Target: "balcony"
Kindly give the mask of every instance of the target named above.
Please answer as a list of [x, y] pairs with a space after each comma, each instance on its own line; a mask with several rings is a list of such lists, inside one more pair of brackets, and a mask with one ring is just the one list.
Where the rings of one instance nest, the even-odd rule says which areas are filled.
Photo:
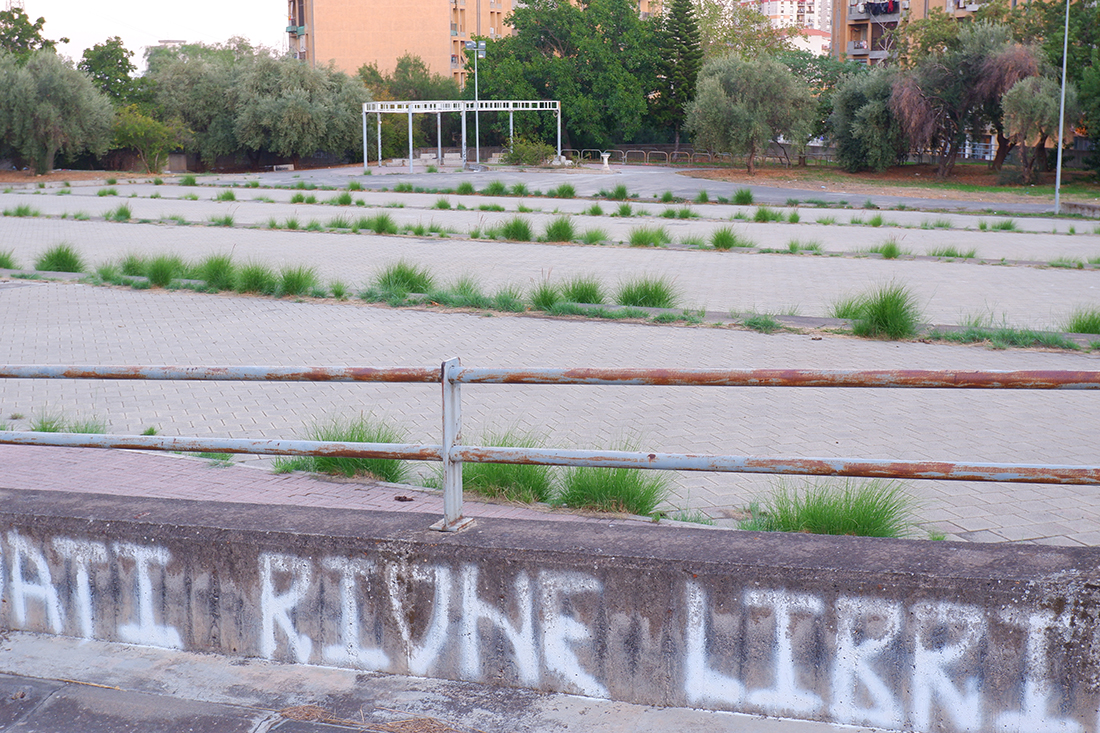
[[867, 56], [869, 53], [869, 45], [867, 41], [858, 40], [856, 41], [849, 41], [847, 44], [847, 56]]
[[458, 36], [458, 23], [450, 23], [450, 32], [451, 36]]
[[306, 28], [305, 24], [300, 26], [289, 26], [286, 28], [286, 32], [291, 35], [300, 36], [306, 34]]
[[451, 54], [451, 68], [456, 69], [461, 68], [462, 64], [460, 55], [456, 54]]

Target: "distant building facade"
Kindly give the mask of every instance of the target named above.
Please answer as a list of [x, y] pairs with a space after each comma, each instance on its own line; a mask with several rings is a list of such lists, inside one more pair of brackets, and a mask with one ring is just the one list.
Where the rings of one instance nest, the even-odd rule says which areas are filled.
[[944, 10], [948, 15], [961, 19], [969, 17], [980, 8], [982, 4], [968, 0], [888, 0], [884, 2], [865, 2], [861, 0], [836, 0], [833, 29], [833, 53], [839, 58], [845, 58], [873, 65], [880, 63], [889, 56], [891, 50], [884, 42], [884, 34], [896, 27], [903, 17], [915, 20], [927, 18], [932, 9]]
[[381, 73], [392, 73], [398, 58], [407, 54], [420, 57], [433, 73], [451, 77], [461, 84], [465, 81], [463, 43], [476, 36], [494, 38], [511, 33], [503, 21], [512, 12], [512, 0], [421, 0], [414, 3], [395, 0], [288, 0], [287, 29], [290, 53], [314, 66], [332, 63], [347, 74], [355, 74], [363, 64], [376, 64]]

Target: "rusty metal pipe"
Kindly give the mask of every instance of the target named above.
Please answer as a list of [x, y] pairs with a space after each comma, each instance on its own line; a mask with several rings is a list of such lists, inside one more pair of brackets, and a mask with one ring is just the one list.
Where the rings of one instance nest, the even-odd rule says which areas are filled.
[[0, 378], [43, 379], [163, 380], [218, 381], [331, 382], [373, 382], [440, 383], [439, 367], [352, 367], [330, 366], [296, 367], [262, 366], [106, 366], [84, 365], [0, 365]]

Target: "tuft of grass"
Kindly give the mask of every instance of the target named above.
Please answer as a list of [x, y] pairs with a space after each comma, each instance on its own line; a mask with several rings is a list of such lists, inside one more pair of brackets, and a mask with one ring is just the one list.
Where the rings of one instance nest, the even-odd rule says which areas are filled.
[[824, 216], [816, 218], [816, 223], [824, 225], [832, 225], [836, 223], [836, 218], [832, 216]]
[[0, 269], [10, 269], [12, 270], [19, 269], [17, 262], [14, 257], [14, 250], [9, 250], [7, 251], [0, 251]]
[[665, 203], [673, 203], [677, 200], [675, 196], [671, 190], [667, 190], [659, 196], [655, 196], [660, 202]]
[[429, 299], [434, 304], [455, 307], [488, 308], [492, 306], [492, 299], [484, 294], [478, 282], [470, 276], [464, 276], [455, 281], [448, 289], [427, 294]]
[[349, 192], [345, 191], [335, 196], [327, 201], [328, 204], [342, 206], [349, 206], [354, 203], [354, 199]]
[[506, 185], [502, 181], [494, 180], [489, 183], [481, 192], [483, 195], [500, 196], [506, 195], [508, 190]]
[[618, 206], [616, 212], [612, 216], [622, 217], [625, 218], [633, 216], [634, 214], [632, 207], [629, 203], [623, 203]]
[[33, 432], [55, 433], [66, 432], [66, 421], [63, 413], [55, 412], [45, 412], [35, 416], [30, 420], [29, 430]]
[[183, 200], [196, 201], [198, 200], [198, 196], [193, 193], [188, 193], [181, 197]]
[[571, 218], [567, 216], [561, 216], [556, 219], [547, 225], [543, 240], [549, 242], [572, 242], [576, 235]]
[[894, 340], [912, 338], [916, 333], [920, 318], [920, 312], [914, 295], [908, 288], [896, 283], [890, 283], [879, 287], [869, 293], [842, 301], [834, 305], [833, 310], [834, 317], [849, 318], [853, 321], [852, 326], [853, 332], [858, 336], [889, 339]]
[[536, 284], [532, 290], [530, 299], [533, 307], [539, 310], [548, 311], [562, 302], [563, 297], [559, 288], [547, 279], [544, 279]]
[[953, 245], [948, 245], [942, 247], [934, 248], [928, 251], [928, 255], [933, 257], [954, 258], [970, 259], [976, 257], [976, 249], [974, 248], [964, 251], [959, 249]]
[[224, 202], [231, 202], [236, 201], [236, 197], [234, 191], [227, 189], [217, 194], [214, 198], [215, 201]]
[[521, 197], [529, 196], [530, 194], [528, 187], [524, 183], [520, 182], [513, 185], [510, 189], [510, 193], [512, 196]]
[[85, 271], [86, 265], [76, 250], [70, 244], [63, 242], [48, 249], [36, 258], [34, 265], [36, 270], [51, 272], [68, 272], [77, 273]]
[[221, 216], [211, 216], [209, 220], [212, 225], [224, 227], [232, 227], [234, 224], [234, 218], [232, 214], [226, 214]]
[[300, 265], [298, 266], [286, 266], [281, 269], [278, 276], [278, 290], [281, 296], [297, 296], [309, 293], [317, 286], [318, 281], [315, 268]]
[[377, 234], [398, 234], [398, 229], [392, 217], [388, 213], [384, 212], [370, 217], [361, 217], [356, 224], [358, 228], [372, 231]]
[[576, 195], [575, 187], [571, 184], [566, 183], [558, 186], [547, 191], [547, 196], [553, 198], [570, 199], [575, 197]]
[[118, 191], [114, 188], [104, 188], [97, 191], [97, 196], [101, 197], [110, 196], [118, 196]]
[[497, 204], [480, 204], [477, 209], [481, 211], [498, 212], [502, 212], [506, 210], [504, 206]]
[[688, 207], [684, 206], [677, 209], [668, 208], [663, 211], [660, 216], [664, 218], [677, 219], [685, 219], [698, 218], [698, 214]]
[[295, 217], [290, 217], [285, 220], [283, 227], [289, 230], [296, 230], [300, 228], [300, 224], [299, 220]]
[[374, 286], [385, 295], [397, 296], [403, 298], [410, 293], [419, 293], [426, 294], [432, 292], [435, 288], [435, 280], [428, 267], [420, 267], [406, 260], [400, 260], [381, 270], [375, 277], [373, 281]]
[[357, 181], [352, 181], [348, 182], [347, 189], [349, 191], [363, 191], [363, 186]]
[[184, 186], [196, 186], [197, 184], [195, 176], [191, 175], [185, 175], [179, 180], [179, 185]]
[[753, 220], [758, 223], [775, 222], [782, 222], [784, 217], [781, 212], [773, 210], [765, 206], [759, 206], [756, 210], [753, 216]]
[[127, 253], [120, 262], [120, 271], [121, 275], [130, 277], [143, 276], [145, 275], [147, 265], [144, 257], [135, 253]]
[[1014, 219], [1006, 219], [998, 221], [991, 225], [991, 229], [994, 231], [1018, 231], [1018, 227]]
[[517, 216], [502, 224], [499, 228], [499, 233], [503, 238], [513, 241], [530, 241], [534, 238], [530, 223], [522, 217]]
[[798, 532], [819, 534], [901, 538], [911, 534], [914, 523], [914, 501], [907, 492], [907, 485], [901, 482], [877, 479], [864, 481], [846, 479], [840, 482], [828, 481], [808, 482], [800, 487], [782, 482], [777, 483], [771, 495], [760, 503], [755, 503], [750, 509], [751, 517], [740, 524], [742, 530], [773, 532]]
[[896, 259], [900, 256], [907, 253], [899, 245], [897, 238], [891, 237], [878, 244], [868, 249], [868, 252], [880, 254], [885, 259]]
[[239, 268], [234, 285], [234, 291], [241, 293], [252, 293], [270, 295], [275, 293], [278, 286], [278, 280], [276, 275], [267, 265], [256, 262], [248, 262]]
[[793, 224], [800, 222], [800, 215], [797, 210], [793, 210], [788, 214], [787, 218], [787, 222]]
[[476, 193], [475, 188], [472, 183], [468, 181], [463, 181], [465, 182], [460, 183], [456, 189], [456, 193], [460, 195], [471, 195]]
[[[516, 502], [531, 503], [549, 501], [553, 494], [553, 475], [549, 466], [468, 462], [463, 464], [462, 479], [463, 489], [484, 496], [497, 497]], [[497, 447], [538, 448], [545, 444], [537, 436], [510, 431], [487, 434], [480, 443], [484, 446]], [[442, 485], [440, 473], [438, 481]]]
[[639, 276], [622, 281], [618, 287], [614, 301], [619, 305], [643, 308], [675, 308], [680, 298], [678, 290], [671, 279], [665, 277]]
[[580, 241], [589, 245], [596, 245], [601, 243], [607, 241], [609, 236], [606, 230], [599, 228], [588, 228], [580, 236]]
[[596, 216], [601, 216], [605, 213], [602, 208], [599, 204], [594, 203], [587, 209], [583, 212], [585, 215]]
[[449, 210], [452, 208], [449, 200], [445, 197], [441, 197], [435, 201], [431, 208], [441, 210]]
[[710, 243], [715, 249], [724, 250], [728, 250], [735, 247], [741, 248], [754, 246], [754, 243], [739, 234], [730, 227], [722, 227], [714, 231], [711, 236]]
[[[327, 456], [307, 456], [287, 459], [281, 458], [275, 461], [274, 470], [279, 473], [301, 470], [351, 477], [368, 476], [382, 481], [401, 483], [407, 481], [409, 474], [408, 464], [404, 461], [388, 459], [354, 458]], [[385, 421], [362, 415], [356, 418], [336, 418], [324, 423], [315, 423], [307, 432], [306, 439], [316, 441], [332, 441], [344, 443], [400, 443], [404, 438], [404, 431]]]
[[[571, 507], [598, 511], [623, 513], [646, 516], [652, 515], [658, 506], [670, 493], [671, 479], [666, 473], [641, 469], [574, 467], [564, 471], [561, 476], [559, 493], [555, 499], [555, 503]], [[622, 450], [630, 450], [631, 446], [622, 446]]]
[[293, 204], [304, 203], [305, 199], [305, 195], [301, 193], [296, 193], [291, 196], [290, 201]]
[[703, 189], [695, 196], [694, 202], [698, 204], [703, 204], [711, 202], [709, 196], [705, 189]]
[[35, 217], [40, 216], [40, 211], [37, 210], [26, 204], [21, 204], [11, 209], [6, 209], [2, 212], [4, 216], [17, 217]]
[[752, 205], [754, 202], [754, 196], [752, 190], [747, 188], [740, 188], [735, 191], [733, 199], [734, 204], [739, 205]]
[[618, 184], [610, 192], [603, 190], [600, 191], [598, 195], [609, 200], [620, 201], [624, 201], [630, 198], [629, 192], [627, 186], [623, 184]]
[[988, 343], [992, 349], [1005, 349], [1011, 347], [1025, 348], [1040, 347], [1077, 351], [1081, 348], [1076, 342], [1058, 333], [1006, 327], [992, 328], [977, 324], [971, 324], [958, 331], [946, 331], [932, 330], [926, 335], [927, 340], [966, 344], [979, 343]]
[[498, 310], [506, 312], [520, 312], [524, 311], [526, 307], [524, 303], [522, 290], [516, 286], [509, 285], [503, 287], [494, 294], [492, 298], [492, 307]]
[[151, 285], [155, 287], [167, 288], [173, 280], [181, 276], [186, 269], [183, 261], [178, 255], [162, 254], [153, 258], [146, 263], [145, 273]]
[[338, 216], [330, 219], [327, 224], [327, 227], [331, 229], [350, 229], [354, 226], [352, 222], [349, 218], [342, 216]]
[[663, 227], [647, 227], [643, 226], [632, 229], [629, 235], [629, 242], [630, 246], [650, 247], [667, 245], [672, 241], [668, 231]]
[[867, 221], [867, 225], [874, 227], [881, 227], [884, 223], [884, 219], [882, 214], [876, 214]]
[[571, 303], [592, 304], [603, 304], [606, 298], [602, 282], [594, 276], [577, 276], [562, 283], [559, 290], [564, 300]]
[[120, 204], [118, 207], [108, 212], [105, 216], [106, 220], [117, 222], [126, 222], [130, 220], [132, 216], [132, 210], [128, 204]]
[[231, 255], [222, 253], [209, 255], [202, 260], [198, 267], [199, 277], [206, 283], [207, 287], [217, 290], [229, 290], [233, 289], [237, 274], [237, 269]]
[[117, 184], [117, 179], [112, 177], [111, 178], [107, 178], [105, 181], [108, 186], [113, 186]]
[[1100, 308], [1093, 307], [1088, 309], [1083, 307], [1074, 310], [1067, 319], [1065, 326], [1066, 332], [1072, 333], [1095, 334], [1100, 334]]
[[745, 327], [758, 332], [766, 334], [770, 334], [780, 330], [782, 326], [775, 317], [769, 314], [754, 314], [742, 319], [741, 323]]

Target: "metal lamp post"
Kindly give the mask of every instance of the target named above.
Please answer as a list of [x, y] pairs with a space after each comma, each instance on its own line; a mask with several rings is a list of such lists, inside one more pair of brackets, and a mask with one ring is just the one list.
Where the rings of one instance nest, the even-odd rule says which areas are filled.
[[1063, 144], [1066, 84], [1068, 48], [1068, 42], [1069, 0], [1066, 0], [1066, 7], [1063, 46], [1063, 55], [1060, 108], [1058, 135], [1054, 213], [1060, 215], [1060, 190], [1063, 155]]
[[474, 56], [475, 64], [475, 163], [480, 166], [480, 145], [479, 122], [479, 111], [478, 72], [478, 59], [486, 57], [486, 43], [483, 41], [478, 42], [472, 41], [465, 41], [465, 49], [476, 52]]

